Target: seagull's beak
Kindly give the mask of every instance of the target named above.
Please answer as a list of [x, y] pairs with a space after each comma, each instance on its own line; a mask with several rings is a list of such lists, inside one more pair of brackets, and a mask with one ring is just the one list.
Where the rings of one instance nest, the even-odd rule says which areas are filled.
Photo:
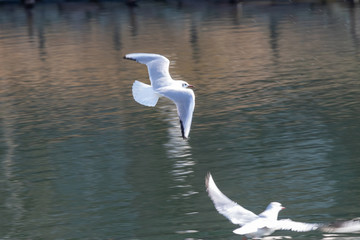
[[281, 209], [282, 210], [286, 209], [287, 208], [282, 206]]
[[194, 86], [193, 85], [189, 85], [186, 87], [190, 88], [194, 88]]

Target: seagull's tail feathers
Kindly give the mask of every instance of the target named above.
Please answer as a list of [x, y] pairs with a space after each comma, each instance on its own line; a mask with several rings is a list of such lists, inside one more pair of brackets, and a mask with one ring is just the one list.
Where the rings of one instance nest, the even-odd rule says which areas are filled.
[[143, 83], [138, 81], [135, 81], [132, 87], [132, 91], [135, 101], [141, 104], [146, 106], [153, 107], [156, 105], [159, 98], [159, 95], [153, 90], [152, 86]]

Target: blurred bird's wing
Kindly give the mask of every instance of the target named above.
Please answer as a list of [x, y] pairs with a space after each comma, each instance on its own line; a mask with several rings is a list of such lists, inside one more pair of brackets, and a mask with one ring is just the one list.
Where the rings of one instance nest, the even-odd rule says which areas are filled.
[[320, 231], [330, 233], [345, 233], [360, 232], [360, 218], [353, 218], [355, 219], [344, 221], [336, 221], [332, 223], [328, 224], [322, 224], [324, 225], [319, 228]]
[[310, 223], [296, 222], [289, 219], [280, 219], [282, 220], [278, 220], [274, 226], [275, 229], [276, 227], [276, 230], [289, 230], [299, 232], [304, 232], [316, 230], [322, 225], [315, 223]]
[[218, 212], [223, 215], [227, 218], [234, 224], [243, 225], [254, 220], [258, 218], [258, 216], [252, 212], [244, 208], [235, 202], [230, 199], [221, 192], [216, 185], [210, 173], [206, 176], [206, 180], [205, 182], [207, 190], [209, 196], [213, 202]]

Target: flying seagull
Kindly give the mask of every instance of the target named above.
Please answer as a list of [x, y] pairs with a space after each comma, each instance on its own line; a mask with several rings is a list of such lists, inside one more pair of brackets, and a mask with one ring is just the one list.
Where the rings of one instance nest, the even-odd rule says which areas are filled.
[[183, 139], [187, 139], [189, 135], [195, 103], [195, 97], [194, 93], [190, 88], [194, 87], [183, 80], [173, 80], [169, 73], [169, 67], [170, 61], [165, 57], [161, 55], [149, 53], [132, 53], [127, 55], [123, 58], [131, 60], [147, 65], [151, 85], [145, 84], [136, 80], [133, 84], [132, 89], [133, 96], [136, 102], [146, 106], [153, 107], [157, 104], [159, 97], [165, 97], [171, 100], [176, 104], [178, 114], [180, 121], [181, 131]]
[[218, 212], [226, 217], [233, 223], [242, 226], [232, 231], [236, 234], [243, 235], [248, 238], [259, 239], [272, 233], [277, 230], [288, 230], [300, 232], [305, 232], [314, 230], [318, 230], [329, 233], [347, 233], [360, 231], [360, 219], [358, 218], [347, 221], [338, 221], [330, 224], [310, 223], [295, 222], [289, 219], [284, 219], [278, 220], [278, 213], [285, 208], [279, 202], [271, 202], [263, 212], [257, 215], [241, 206], [235, 202], [231, 200], [220, 191], [216, 185], [210, 173], [206, 177], [205, 182], [208, 193]]

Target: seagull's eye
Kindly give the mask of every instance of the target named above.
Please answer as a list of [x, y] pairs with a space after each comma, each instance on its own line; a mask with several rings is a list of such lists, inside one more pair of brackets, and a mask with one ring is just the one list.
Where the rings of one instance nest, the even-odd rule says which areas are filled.
[[188, 85], [189, 84], [183, 83], [182, 86], [186, 88]]

